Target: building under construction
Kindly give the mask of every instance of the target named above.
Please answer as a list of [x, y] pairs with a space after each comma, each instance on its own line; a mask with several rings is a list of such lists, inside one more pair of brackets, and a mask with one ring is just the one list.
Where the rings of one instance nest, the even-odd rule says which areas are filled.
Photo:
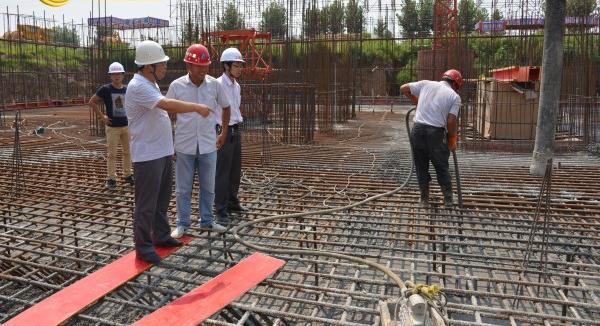
[[[187, 323], [213, 325], [419, 325], [404, 318], [406, 293], [422, 288], [427, 303], [439, 318], [425, 325], [600, 325], [600, 84], [600, 27], [598, 3], [576, 7], [567, 3], [561, 89], [556, 125], [555, 155], [543, 179], [529, 175], [540, 97], [544, 13], [542, 1], [311, 1], [219, 1], [173, 0], [170, 20], [140, 21], [107, 15], [106, 4], [93, 8], [90, 20], [66, 23], [49, 17], [6, 12], [0, 15], [0, 160], [0, 324], [13, 325], [43, 324], [96, 325], [164, 324], [173, 315], [193, 318]], [[126, 265], [133, 250], [133, 188], [120, 182], [116, 190], [105, 189], [106, 149], [103, 126], [84, 103], [107, 78], [104, 72], [113, 60], [124, 64], [128, 81], [135, 71], [135, 44], [150, 38], [162, 44], [171, 59], [167, 76], [159, 85], [164, 92], [171, 81], [186, 73], [182, 58], [189, 43], [202, 42], [214, 56], [211, 74], [219, 76], [218, 55], [227, 46], [238, 46], [247, 61], [242, 79], [243, 145], [243, 172], [240, 197], [248, 212], [234, 216], [230, 230], [222, 235], [193, 228], [185, 246], [169, 253], [159, 266]], [[446, 209], [437, 182], [432, 182], [432, 207], [421, 208], [408, 137], [412, 122], [409, 103], [399, 95], [399, 85], [416, 79], [439, 79], [440, 73], [455, 66], [466, 76], [459, 119], [459, 146], [451, 172], [460, 204]], [[282, 8], [285, 24], [278, 29], [264, 22], [263, 13], [270, 7]], [[238, 29], [229, 29], [226, 15], [231, 4], [237, 11]], [[334, 15], [339, 5], [346, 16], [360, 12], [360, 24]], [[274, 267], [249, 286], [239, 285], [268, 267]], [[173, 196], [168, 215], [173, 226], [177, 212]], [[194, 308], [184, 313], [168, 313], [189, 305]]]

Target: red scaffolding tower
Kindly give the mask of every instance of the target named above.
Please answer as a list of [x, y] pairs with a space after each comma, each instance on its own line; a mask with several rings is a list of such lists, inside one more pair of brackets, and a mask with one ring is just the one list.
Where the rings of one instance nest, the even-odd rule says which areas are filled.
[[237, 46], [243, 56], [246, 63], [243, 72], [244, 79], [264, 80], [271, 71], [271, 67], [272, 55], [270, 47], [271, 39], [271, 34], [258, 32], [254, 29], [242, 29], [238, 30], [232, 30], [204, 33], [202, 35], [202, 41], [209, 50], [211, 54], [211, 59], [218, 62], [220, 55], [225, 48], [232, 46]]

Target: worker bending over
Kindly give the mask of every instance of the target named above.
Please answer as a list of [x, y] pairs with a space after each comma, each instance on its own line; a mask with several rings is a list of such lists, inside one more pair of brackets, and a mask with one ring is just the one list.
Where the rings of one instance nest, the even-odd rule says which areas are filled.
[[460, 72], [451, 68], [442, 75], [441, 81], [433, 81], [425, 80], [404, 84], [400, 88], [401, 92], [417, 106], [413, 127], [410, 134], [411, 144], [420, 192], [420, 203], [425, 206], [429, 205], [429, 185], [431, 178], [429, 171], [430, 160], [435, 169], [438, 182], [443, 193], [445, 207], [451, 207], [453, 203], [452, 185], [448, 162], [450, 151], [455, 151], [457, 146], [457, 118], [461, 103], [461, 99], [457, 92], [462, 87], [463, 79]]

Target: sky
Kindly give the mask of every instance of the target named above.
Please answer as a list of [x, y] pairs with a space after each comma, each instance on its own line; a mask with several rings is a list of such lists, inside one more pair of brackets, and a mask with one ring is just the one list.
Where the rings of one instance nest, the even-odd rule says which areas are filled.
[[[16, 13], [18, 5], [19, 13], [23, 14], [41, 16], [45, 13], [46, 17], [53, 17], [58, 20], [62, 20], [63, 14], [66, 21], [74, 20], [80, 22], [82, 18], [87, 20], [94, 4], [94, 16], [98, 16], [97, 12], [98, 8], [98, 0], [71, 0], [66, 4], [60, 7], [52, 7], [44, 4], [39, 0], [0, 0], [0, 12], [6, 12], [7, 8], [10, 13]], [[133, 18], [149, 16], [169, 20], [170, 5], [170, 0], [106, 0], [101, 0], [101, 16], [114, 16], [120, 18]], [[106, 15], [104, 9], [104, 5], [106, 1]], [[176, 1], [172, 0], [173, 8]]]

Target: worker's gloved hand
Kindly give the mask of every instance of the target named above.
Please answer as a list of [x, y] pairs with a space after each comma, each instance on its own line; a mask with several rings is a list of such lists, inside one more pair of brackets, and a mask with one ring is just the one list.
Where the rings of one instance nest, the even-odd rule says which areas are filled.
[[447, 139], [448, 137], [448, 146], [449, 150], [453, 152], [456, 150], [457, 146], [457, 142], [458, 138], [457, 134], [452, 135], [448, 134]]

